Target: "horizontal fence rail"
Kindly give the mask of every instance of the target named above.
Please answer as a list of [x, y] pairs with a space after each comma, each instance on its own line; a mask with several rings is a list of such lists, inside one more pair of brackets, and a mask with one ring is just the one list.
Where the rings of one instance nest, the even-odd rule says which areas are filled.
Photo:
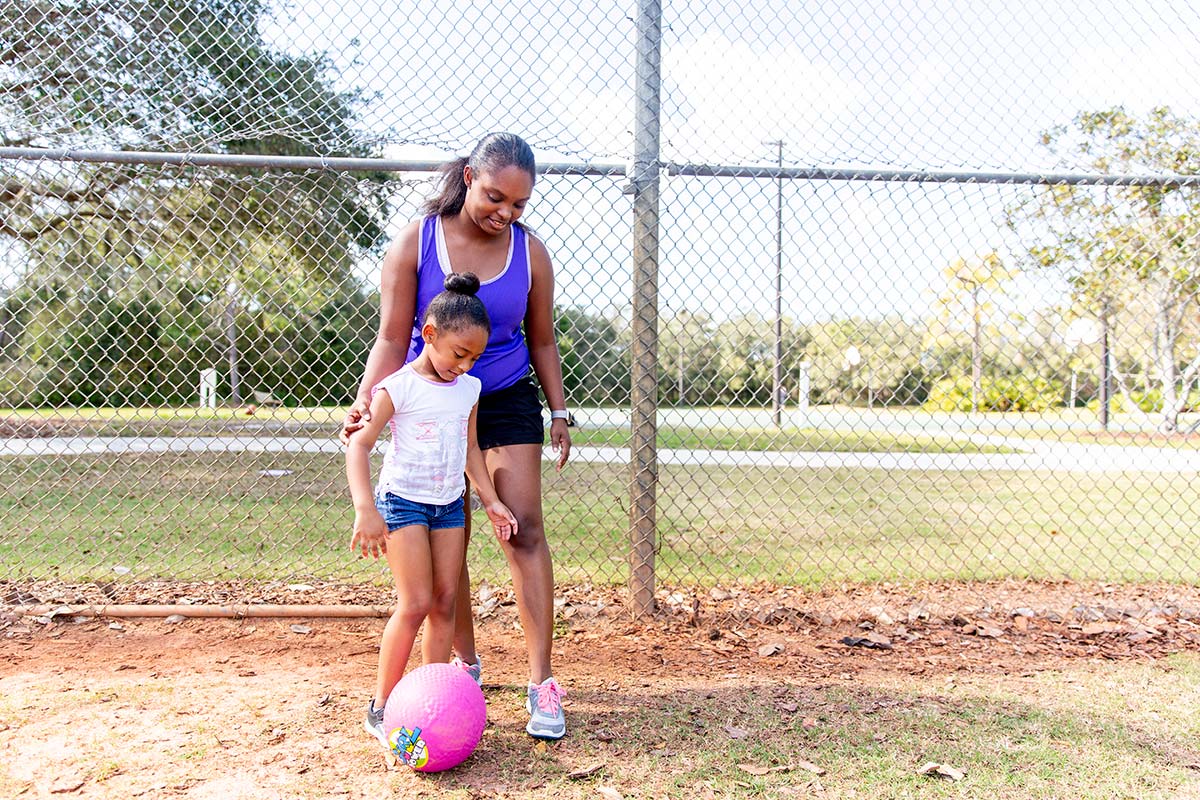
[[[440, 171], [444, 160], [404, 160], [381, 158], [311, 157], [297, 156], [241, 155], [222, 153], [172, 153], [137, 151], [108, 151], [17, 147], [0, 147], [0, 159], [118, 164], [159, 165], [300, 170], [413, 172], [420, 173]], [[558, 175], [625, 175], [626, 167], [620, 164], [586, 163], [563, 163], [538, 164], [538, 173]]]

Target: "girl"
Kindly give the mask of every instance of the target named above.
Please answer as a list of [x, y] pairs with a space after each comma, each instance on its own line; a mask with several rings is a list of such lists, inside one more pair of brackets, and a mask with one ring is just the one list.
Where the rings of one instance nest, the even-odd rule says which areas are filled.
[[[482, 302], [475, 295], [481, 283], [472, 272], [446, 276], [443, 291], [430, 302], [420, 332], [424, 345], [419, 357], [377, 383], [372, 392], [369, 422], [350, 435], [346, 455], [347, 477], [355, 511], [351, 549], [360, 548], [363, 556], [386, 556], [398, 595], [397, 604], [383, 631], [374, 697], [368, 706], [364, 727], [387, 748], [388, 744], [382, 721], [385, 701], [405, 670], [419, 626], [427, 621], [422, 643], [423, 664], [450, 661], [457, 589], [465, 552], [464, 472], [469, 476], [501, 543], [517, 534], [517, 520], [498, 498], [476, 441], [476, 409], [480, 391], [480, 380], [466, 374], [486, 348], [491, 324]], [[384, 426], [390, 427], [391, 439], [374, 493], [371, 488], [369, 456]]]
[[[482, 382], [478, 416], [478, 439], [486, 467], [503, 502], [515, 513], [521, 529], [500, 545], [508, 561], [527, 650], [529, 681], [526, 697], [529, 735], [546, 739], [562, 738], [567, 730], [561, 700], [565, 693], [552, 675], [551, 660], [554, 620], [554, 577], [542, 510], [542, 452], [545, 436], [542, 405], [530, 374], [535, 374], [550, 411], [549, 442], [557, 453], [556, 466], [560, 471], [568, 460], [571, 444], [561, 366], [553, 322], [554, 275], [547, 247], [519, 222], [532, 195], [536, 172], [534, 154], [527, 143], [512, 133], [492, 133], [480, 140], [469, 155], [446, 164], [438, 192], [424, 207], [425, 217], [406, 226], [389, 248], [382, 265], [379, 333], [367, 360], [357, 397], [343, 424], [343, 440], [371, 417], [369, 392], [378, 380], [418, 354], [422, 345], [416, 326], [427, 303], [457, 266], [470, 263], [483, 282], [479, 294], [494, 326], [487, 347], [472, 374]], [[472, 626], [468, 570], [463, 561], [453, 648], [465, 668], [480, 682], [480, 665]]]

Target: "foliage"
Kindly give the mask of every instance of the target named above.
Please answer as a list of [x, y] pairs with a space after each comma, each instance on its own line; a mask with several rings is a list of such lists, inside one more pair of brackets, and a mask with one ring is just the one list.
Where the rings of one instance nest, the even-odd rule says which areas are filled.
[[[1160, 430], [1173, 432], [1190, 389], [1200, 380], [1200, 351], [1196, 351], [1194, 317], [1200, 285], [1200, 187], [1170, 182], [1106, 187], [1059, 185], [1046, 187], [1035, 200], [1008, 210], [1009, 225], [1025, 239], [1028, 263], [1038, 268], [1062, 270], [1073, 289], [1073, 302], [1081, 313], [1098, 318], [1119, 361], [1141, 362], [1145, 376], [1152, 374], [1162, 398]], [[1160, 106], [1139, 118], [1121, 107], [1078, 114], [1072, 122], [1045, 133], [1042, 143], [1052, 150], [1068, 154], [1102, 173], [1187, 175], [1200, 174], [1200, 124]], [[1123, 395], [1133, 390], [1119, 369], [1113, 374]]]
[[[982, 379], [978, 411], [1043, 411], [1063, 404], [1063, 388], [1040, 377], [1017, 376], [987, 377]], [[924, 404], [925, 408], [932, 411], [956, 411], [969, 412], [973, 410], [974, 387], [970, 376], [942, 379], [933, 385]]]
[[[1132, 391], [1110, 398], [1110, 410], [1119, 413], [1130, 410], [1130, 404], [1145, 413], [1154, 413], [1161, 412], [1163, 405], [1163, 398], [1161, 392], [1155, 388], [1148, 391]], [[1200, 390], [1193, 390], [1182, 406], [1183, 412], [1193, 412], [1200, 409]], [[1091, 408], [1098, 408], [1098, 400], [1091, 400], [1086, 404]]]
[[[926, 362], [922, 341], [923, 327], [898, 316], [890, 316], [879, 319], [852, 318], [808, 326], [805, 332], [807, 340], [804, 354], [812, 379], [812, 401], [816, 403], [846, 403], [890, 405], [916, 405], [925, 399], [932, 379], [941, 374], [941, 368]], [[858, 351], [860, 363], [852, 366], [845, 355], [852, 346]]]
[[555, 312], [556, 335], [562, 360], [564, 386], [567, 397], [576, 405], [617, 405], [628, 401], [630, 389], [628, 348], [622, 341], [618, 327], [613, 321], [578, 308], [556, 307]]
[[[224, 353], [222, 313], [196, 284], [179, 284], [154, 296], [111, 297], [89, 290], [73, 293], [59, 288], [25, 291], [8, 298], [5, 306], [22, 331], [0, 350], [0, 405], [11, 407], [40, 406], [154, 406], [191, 404], [196, 401], [199, 371], [222, 364]], [[271, 314], [263, 310], [239, 312], [236, 320], [242, 352], [242, 380], [253, 389], [269, 393], [289, 405], [345, 404], [354, 396], [354, 382], [377, 328], [377, 299], [353, 295], [330, 301], [313, 313]], [[221, 396], [229, 397], [228, 371], [222, 370]]]

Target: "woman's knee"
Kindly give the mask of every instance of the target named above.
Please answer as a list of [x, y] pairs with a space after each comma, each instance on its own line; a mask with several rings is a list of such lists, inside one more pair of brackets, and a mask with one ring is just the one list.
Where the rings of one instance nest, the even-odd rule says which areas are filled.
[[519, 551], [534, 551], [545, 546], [546, 541], [543, 517], [539, 514], [525, 516], [518, 514], [517, 518], [518, 526], [517, 533], [506, 542], [511, 549]]

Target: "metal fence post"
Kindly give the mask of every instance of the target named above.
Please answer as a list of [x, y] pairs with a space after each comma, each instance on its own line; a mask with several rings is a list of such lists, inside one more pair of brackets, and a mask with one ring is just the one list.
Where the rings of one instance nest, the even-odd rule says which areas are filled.
[[630, 188], [633, 193], [632, 255], [633, 259], [631, 370], [631, 430], [630, 599], [632, 612], [639, 616], [651, 614], [654, 604], [656, 529], [657, 458], [656, 447], [659, 201], [659, 179], [661, 3], [657, 0], [638, 0], [634, 155]]

